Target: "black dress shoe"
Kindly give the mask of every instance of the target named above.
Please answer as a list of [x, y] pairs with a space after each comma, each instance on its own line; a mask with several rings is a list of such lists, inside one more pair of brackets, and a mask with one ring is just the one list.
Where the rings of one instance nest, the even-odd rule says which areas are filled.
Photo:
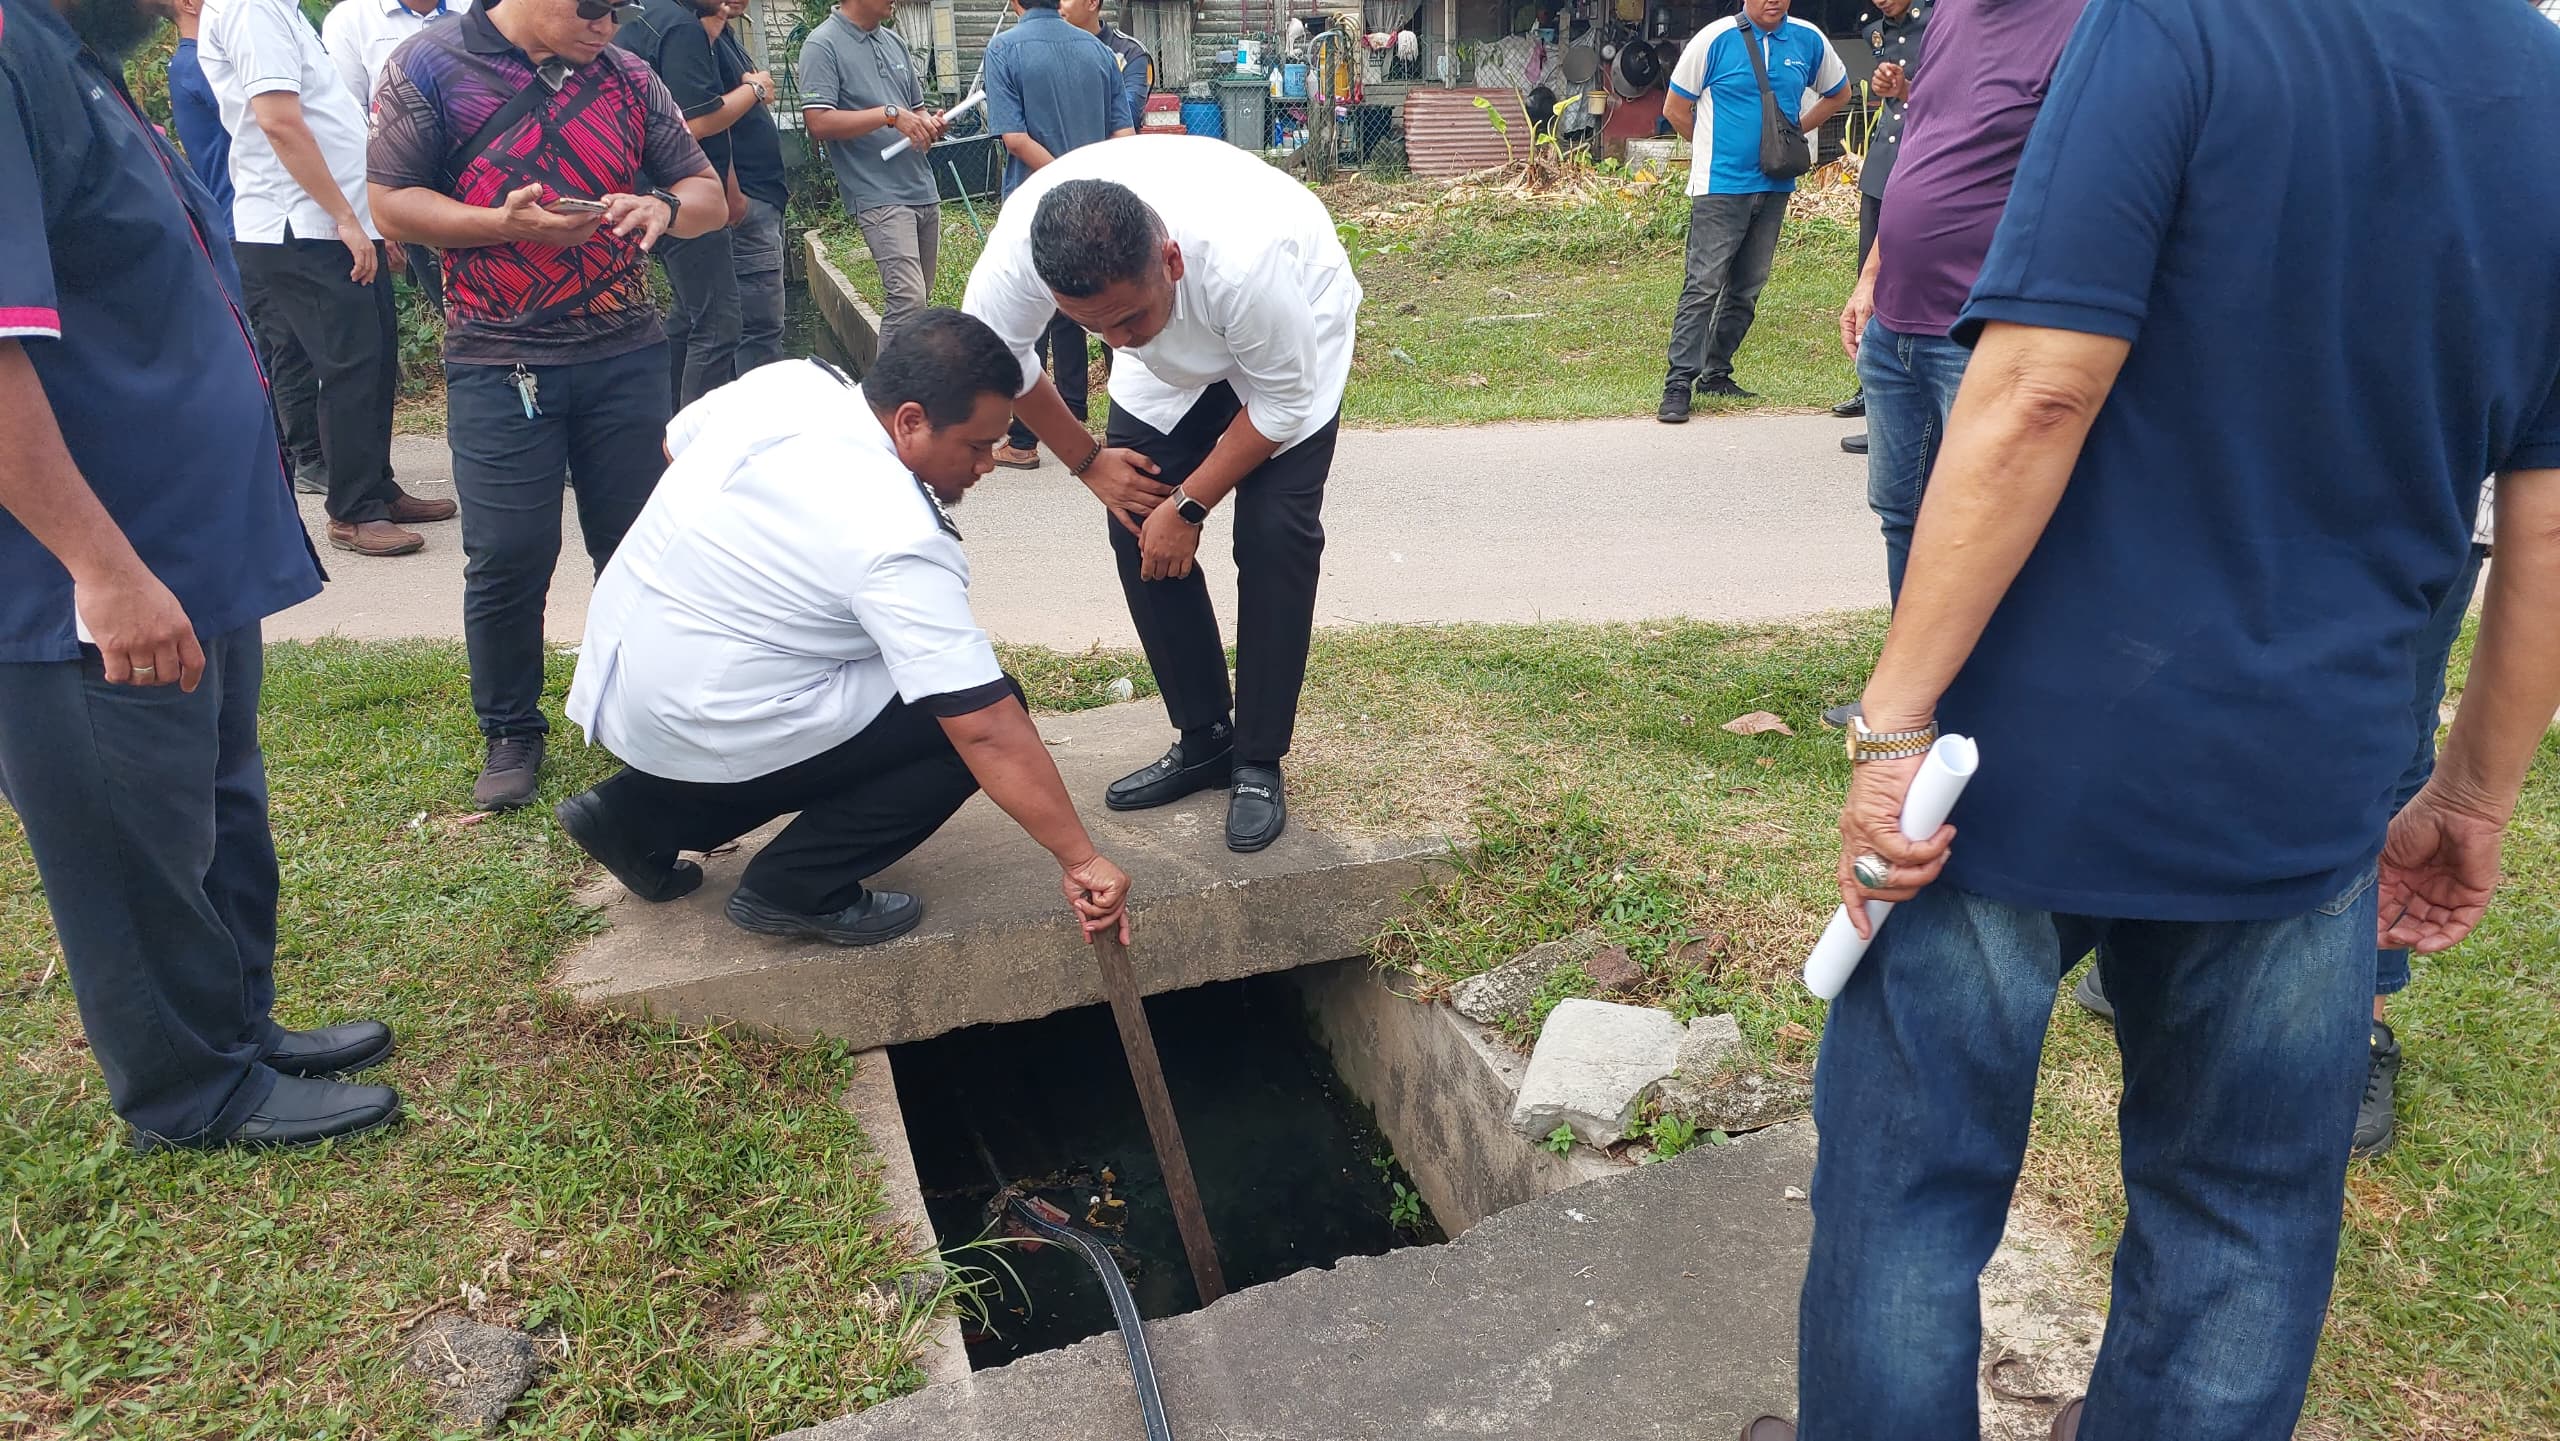
[[816, 939], [840, 946], [854, 947], [881, 944], [913, 930], [921, 920], [923, 908], [915, 896], [888, 890], [868, 890], [858, 903], [828, 914], [812, 915], [789, 911], [740, 886], [727, 903], [726, 914], [731, 922], [746, 931], [795, 939]]
[[1845, 436], [1840, 441], [1840, 448], [1846, 453], [1863, 456], [1869, 453], [1869, 437], [1863, 432], [1855, 435]]
[[1279, 837], [1286, 825], [1286, 807], [1282, 776], [1277, 766], [1241, 764], [1235, 766], [1226, 829], [1226, 842], [1231, 851], [1251, 853], [1265, 849]]
[[645, 853], [609, 822], [603, 801], [592, 788], [560, 803], [553, 812], [559, 825], [583, 851], [606, 868], [629, 891], [650, 903], [670, 901], [692, 893], [704, 878], [699, 864], [678, 858], [674, 852]]
[[1842, 419], [1859, 418], [1866, 416], [1866, 402], [1862, 389], [1850, 398], [1832, 407], [1832, 414]]
[[387, 1060], [393, 1048], [393, 1033], [387, 1024], [373, 1020], [361, 1020], [307, 1031], [285, 1031], [264, 1060], [269, 1067], [287, 1076], [317, 1078], [354, 1074]]
[[297, 1147], [356, 1136], [390, 1125], [402, 1118], [399, 1097], [392, 1088], [279, 1075], [267, 1100], [226, 1138], [183, 1145], [136, 1131], [133, 1143], [136, 1150]]
[[1222, 726], [1204, 743], [1180, 739], [1155, 763], [1112, 782], [1106, 789], [1105, 804], [1112, 811], [1131, 811], [1163, 806], [1205, 789], [1224, 788], [1229, 784], [1233, 765], [1228, 729]]

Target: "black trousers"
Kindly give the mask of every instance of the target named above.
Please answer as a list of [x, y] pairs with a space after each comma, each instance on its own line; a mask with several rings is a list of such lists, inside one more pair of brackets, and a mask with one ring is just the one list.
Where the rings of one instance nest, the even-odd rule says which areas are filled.
[[[1315, 435], [1250, 471], [1221, 510], [1234, 515], [1234, 556], [1238, 577], [1236, 682], [1232, 696], [1235, 756], [1240, 762], [1274, 764], [1289, 751], [1307, 662], [1324, 537], [1320, 511], [1338, 432], [1338, 417]], [[1109, 517], [1105, 523], [1131, 614], [1174, 726], [1187, 732], [1228, 720], [1231, 701], [1225, 653], [1204, 577], [1197, 567], [1185, 578], [1142, 581], [1138, 540]], [[1205, 459], [1242, 406], [1224, 383], [1211, 387], [1170, 433], [1157, 431], [1115, 405], [1108, 427], [1108, 443], [1136, 450], [1160, 466], [1159, 479], [1178, 486]]]
[[94, 648], [72, 661], [0, 664], [0, 789], [26, 829], [86, 1034], [115, 1111], [137, 1130], [167, 1141], [209, 1143], [228, 1137], [268, 1097], [277, 1077], [262, 1061], [279, 1034], [271, 1018], [279, 877], [256, 721], [263, 660], [259, 626], [203, 639], [207, 667], [198, 689], [109, 685]]
[[[1089, 419], [1087, 331], [1061, 313], [1054, 313], [1034, 348], [1042, 365], [1052, 371], [1055, 385], [1068, 409], [1080, 420]], [[1007, 442], [1018, 449], [1030, 449], [1037, 446], [1037, 437], [1017, 417], [1010, 429]]]
[[664, 347], [653, 344], [618, 356], [569, 364], [523, 367], [536, 383], [536, 413], [529, 417], [511, 365], [447, 364], [448, 429], [466, 556], [463, 615], [473, 703], [480, 730], [489, 739], [546, 733], [549, 725], [540, 708], [544, 676], [544, 608], [561, 547], [563, 487], [574, 488], [582, 533], [593, 568], [599, 575], [647, 501], [666, 465], [661, 440], [670, 415]]
[[774, 904], [800, 914], [823, 915], [857, 904], [865, 897], [863, 882], [913, 851], [943, 825], [979, 787], [933, 715], [895, 700], [858, 735], [812, 758], [739, 783], [670, 781], [629, 767], [595, 788], [609, 824], [654, 855], [709, 850], [793, 811], [798, 816], [748, 863], [739, 885]]
[[1860, 198], [1857, 247], [1857, 265], [1863, 269], [1875, 240], [1881, 212], [1881, 196], [1861, 193]]
[[398, 341], [391, 277], [379, 241], [374, 246], [379, 270], [373, 284], [359, 284], [349, 278], [349, 252], [337, 239], [299, 239], [289, 233], [280, 243], [235, 242], [234, 249], [255, 326], [261, 333], [276, 377], [279, 423], [290, 451], [296, 444], [299, 375], [306, 372], [317, 388], [316, 437], [327, 480], [326, 512], [332, 521], [355, 523], [386, 519], [398, 492], [390, 469], [392, 410], [398, 387]]

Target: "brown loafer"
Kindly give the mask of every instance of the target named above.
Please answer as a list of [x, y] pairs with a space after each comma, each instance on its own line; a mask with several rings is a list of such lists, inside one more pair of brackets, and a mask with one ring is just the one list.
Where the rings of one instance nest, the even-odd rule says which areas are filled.
[[994, 462], [1001, 467], [1021, 469], [1036, 469], [1041, 464], [1038, 449], [1034, 448], [1019, 448], [1005, 444], [997, 446], [993, 453]]
[[328, 542], [335, 548], [373, 557], [392, 557], [416, 552], [424, 548], [424, 538], [388, 521], [370, 521], [359, 523], [331, 521], [327, 527]]
[[458, 506], [455, 500], [448, 498], [433, 499], [418, 497], [401, 490], [393, 501], [388, 519], [398, 525], [411, 525], [452, 520], [458, 514]]
[[1764, 1416], [1751, 1421], [1742, 1431], [1741, 1441], [1793, 1441], [1797, 1434], [1797, 1428], [1793, 1423], [1776, 1417]]
[[2054, 1419], [2050, 1434], [2053, 1441], [2075, 1441], [2083, 1414], [2086, 1398], [2075, 1398], [2064, 1406]]

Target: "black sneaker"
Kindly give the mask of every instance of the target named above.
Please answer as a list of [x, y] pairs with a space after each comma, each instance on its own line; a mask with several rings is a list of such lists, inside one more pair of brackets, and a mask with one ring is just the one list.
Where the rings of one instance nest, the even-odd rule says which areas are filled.
[[1756, 393], [1744, 389], [1729, 376], [1721, 376], [1698, 381], [1694, 392], [1700, 396], [1733, 399], [1757, 399]]
[[2073, 992], [2073, 999], [2085, 1009], [2111, 1023], [2115, 1020], [2115, 1008], [2103, 992], [2098, 963], [2093, 958], [2083, 972], [2081, 978]]
[[1230, 727], [1223, 723], [1198, 737], [1179, 738], [1159, 760], [1108, 784], [1105, 805], [1113, 811], [1143, 810], [1169, 804], [1199, 791], [1228, 786], [1233, 768]]
[[1866, 402], [1862, 388], [1850, 398], [1832, 407], [1830, 412], [1837, 417], [1844, 419], [1861, 418], [1866, 415]]
[[1690, 417], [1692, 404], [1690, 385], [1675, 382], [1665, 387], [1657, 413], [1657, 420], [1666, 424], [1685, 424]]
[[2395, 1097], [2397, 1076], [2402, 1065], [2402, 1053], [2391, 1026], [2380, 1020], [2372, 1022], [2368, 1074], [2351, 1147], [2351, 1158], [2374, 1157], [2390, 1149], [2396, 1139]]
[[474, 804], [484, 811], [508, 811], [530, 804], [537, 790], [539, 771], [547, 749], [544, 735], [501, 736], [489, 742], [486, 759], [473, 791]]
[[593, 859], [603, 865], [628, 891], [651, 903], [670, 901], [691, 893], [704, 878], [699, 864], [679, 858], [674, 852], [648, 853], [637, 848], [608, 818], [602, 798], [592, 788], [557, 805], [554, 818], [575, 843]]
[[914, 895], [886, 890], [867, 890], [859, 902], [830, 914], [816, 915], [793, 912], [768, 901], [742, 886], [734, 892], [726, 907], [727, 918], [740, 928], [755, 933], [797, 939], [816, 939], [840, 946], [855, 947], [884, 943], [915, 929], [924, 911]]
[[1239, 764], [1235, 766], [1226, 829], [1226, 842], [1231, 851], [1250, 854], [1265, 849], [1280, 837], [1286, 822], [1285, 790], [1278, 765]]

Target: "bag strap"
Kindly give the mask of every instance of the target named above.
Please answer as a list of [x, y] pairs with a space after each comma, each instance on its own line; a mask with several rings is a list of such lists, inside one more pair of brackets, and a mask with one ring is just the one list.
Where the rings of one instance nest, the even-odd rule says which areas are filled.
[[557, 91], [537, 69], [523, 87], [485, 121], [447, 161], [448, 190], [457, 188], [462, 174], [511, 128]]
[[[1774, 107], [1776, 100], [1761, 46], [1754, 43], [1758, 28], [1746, 16], [1736, 15], [1737, 31], [1751, 63], [1764, 101]], [[1786, 22], [1782, 19], [1781, 28]]]

